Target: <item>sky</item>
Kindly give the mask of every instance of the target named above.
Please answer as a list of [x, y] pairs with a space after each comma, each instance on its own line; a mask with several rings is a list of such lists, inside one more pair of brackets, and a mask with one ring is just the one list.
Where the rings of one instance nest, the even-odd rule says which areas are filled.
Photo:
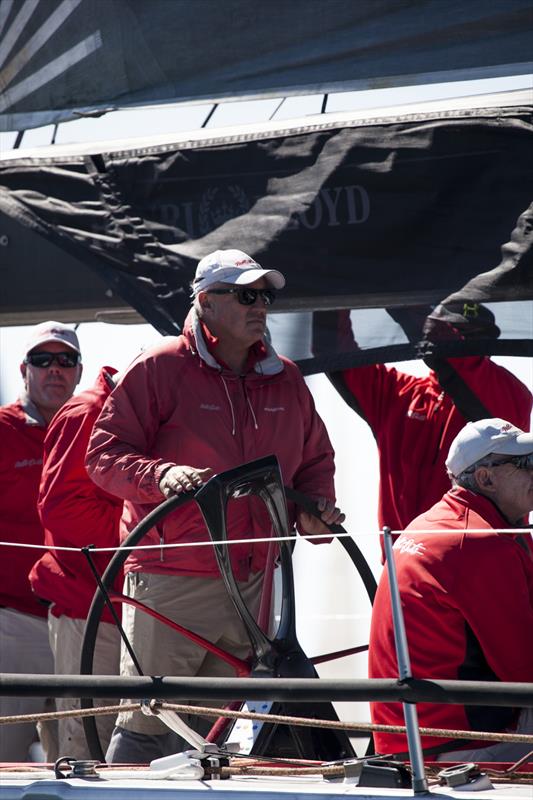
[[[318, 546], [302, 543], [297, 546], [295, 564], [298, 605], [298, 631], [303, 646], [310, 655], [368, 642], [370, 605], [362, 596], [361, 584], [338, 543]], [[336, 453], [336, 483], [338, 502], [347, 515], [345, 527], [351, 533], [377, 575], [381, 571], [376, 516], [378, 489], [378, 466], [376, 445], [368, 426], [345, 404], [322, 374], [308, 379], [318, 410], [325, 422]], [[140, 136], [189, 130], [200, 127], [212, 106], [181, 106], [121, 111], [96, 119], [82, 119], [59, 126], [55, 143], [124, 138], [133, 130]], [[85, 389], [93, 383], [101, 366], [108, 365], [122, 371], [141, 350], [157, 341], [159, 335], [150, 325], [114, 325], [93, 322], [79, 324], [78, 331], [83, 355], [84, 369], [79, 389]], [[330, 96], [327, 111], [343, 111], [505, 90], [531, 86], [531, 75], [481, 81], [344, 93]], [[319, 113], [323, 96], [291, 97], [280, 105], [281, 99], [228, 103], [219, 106], [210, 121], [209, 128], [264, 121], [272, 117], [279, 120]], [[15, 399], [21, 387], [19, 367], [28, 333], [27, 327], [0, 328], [0, 403], [7, 403]], [[321, 674], [330, 677], [365, 676], [367, 658], [363, 655], [343, 660], [322, 669]], [[533, 362], [522, 358], [495, 358], [514, 373], [529, 387], [533, 389]], [[50, 144], [53, 125], [25, 133], [21, 150]], [[412, 361], [394, 365], [400, 369], [417, 374], [428, 372], [423, 363]], [[0, 149], [4, 152], [12, 148], [16, 134], [0, 134]], [[350, 716], [355, 719], [359, 714], [351, 711]], [[360, 719], [367, 715], [362, 709]]]

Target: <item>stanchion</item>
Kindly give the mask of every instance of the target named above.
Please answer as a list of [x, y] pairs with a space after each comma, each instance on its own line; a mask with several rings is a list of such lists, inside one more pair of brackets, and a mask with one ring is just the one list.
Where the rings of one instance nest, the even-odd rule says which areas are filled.
[[[388, 571], [395, 642], [399, 675], [401, 681], [412, 678], [408, 646], [392, 547], [391, 529], [384, 526], [383, 531], [386, 560], [386, 566]], [[412, 769], [412, 783], [415, 794], [428, 793], [428, 784], [425, 771], [416, 704], [402, 703], [403, 708], [410, 761]]]

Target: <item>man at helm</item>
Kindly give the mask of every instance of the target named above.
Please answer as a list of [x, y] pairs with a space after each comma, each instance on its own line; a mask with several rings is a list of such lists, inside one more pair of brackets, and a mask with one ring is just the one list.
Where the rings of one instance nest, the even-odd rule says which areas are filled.
[[[193, 304], [180, 337], [168, 337], [136, 359], [119, 382], [96, 423], [87, 456], [88, 471], [95, 482], [124, 500], [123, 532], [125, 536], [163, 497], [200, 487], [211, 475], [274, 453], [280, 462], [284, 483], [316, 499], [323, 520], [289, 510], [301, 533], [327, 533], [324, 523], [340, 522], [345, 518], [335, 506], [333, 449], [303, 377], [294, 363], [277, 355], [265, 337], [267, 312], [286, 283], [283, 275], [275, 269], [264, 269], [242, 250], [215, 250], [199, 262], [192, 286]], [[167, 548], [135, 552], [126, 563], [126, 592], [182, 625], [244, 659], [250, 648], [243, 627], [226, 592], [211, 547]], [[227, 665], [146, 615], [126, 606], [124, 625], [146, 675], [230, 675]], [[120, 714], [107, 756], [110, 761], [143, 762], [173, 752], [176, 745], [159, 719], [129, 712]], [[268, 547], [267, 543], [232, 545], [230, 552], [233, 570], [242, 595], [253, 614], [259, 606]], [[155, 544], [192, 543], [206, 540], [206, 529], [198, 509], [192, 502], [168, 516], [145, 540]], [[257, 496], [236, 500], [229, 514], [229, 538], [248, 539], [268, 535], [271, 525], [265, 508]], [[126, 675], [136, 674], [130, 659], [124, 657], [121, 672]]]

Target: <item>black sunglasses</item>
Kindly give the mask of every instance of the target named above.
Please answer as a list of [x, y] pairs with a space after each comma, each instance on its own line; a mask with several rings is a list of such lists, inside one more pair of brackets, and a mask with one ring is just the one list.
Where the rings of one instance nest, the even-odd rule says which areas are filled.
[[524, 469], [533, 470], [533, 452], [525, 455], [513, 456], [509, 458], [492, 464], [491, 466], [499, 466], [510, 463], [514, 466], [519, 469]]
[[258, 296], [260, 296], [265, 306], [271, 306], [274, 302], [276, 298], [276, 291], [273, 289], [258, 289], [242, 287], [237, 288], [225, 289], [217, 289], [207, 290], [207, 293], [219, 295], [230, 294], [235, 294], [239, 303], [246, 306], [253, 305], [256, 301]]
[[46, 368], [55, 362], [62, 368], [72, 368], [78, 365], [80, 359], [80, 355], [73, 351], [67, 351], [56, 353], [41, 351], [33, 353], [29, 353], [24, 360], [24, 362], [36, 367], [42, 368]]

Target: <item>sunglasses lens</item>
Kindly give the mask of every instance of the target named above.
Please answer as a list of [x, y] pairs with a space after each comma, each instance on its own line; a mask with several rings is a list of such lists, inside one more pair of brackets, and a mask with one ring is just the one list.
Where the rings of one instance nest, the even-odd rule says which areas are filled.
[[63, 352], [56, 354], [56, 360], [60, 367], [67, 368], [71, 368], [77, 365], [78, 361], [78, 355], [73, 352]]
[[526, 455], [518, 457], [517, 462], [517, 467], [524, 469], [533, 470], [533, 453], [531, 453]]
[[237, 295], [239, 302], [243, 305], [252, 305], [255, 303], [257, 296], [257, 290], [244, 288], [238, 291]]
[[239, 290], [237, 294], [239, 302], [243, 305], [252, 305], [256, 302], [258, 295], [259, 295], [266, 306], [272, 305], [276, 296], [275, 291], [271, 289], [258, 289], [244, 288]]
[[41, 351], [42, 352], [30, 353], [27, 357], [27, 362], [34, 366], [42, 368], [47, 368], [55, 361], [61, 368], [73, 368], [79, 363], [79, 355], [74, 352], [68, 352], [52, 353]]
[[33, 366], [45, 368], [49, 366], [52, 362], [53, 358], [53, 354], [45, 352], [38, 352], [36, 353], [28, 354], [27, 361]]

